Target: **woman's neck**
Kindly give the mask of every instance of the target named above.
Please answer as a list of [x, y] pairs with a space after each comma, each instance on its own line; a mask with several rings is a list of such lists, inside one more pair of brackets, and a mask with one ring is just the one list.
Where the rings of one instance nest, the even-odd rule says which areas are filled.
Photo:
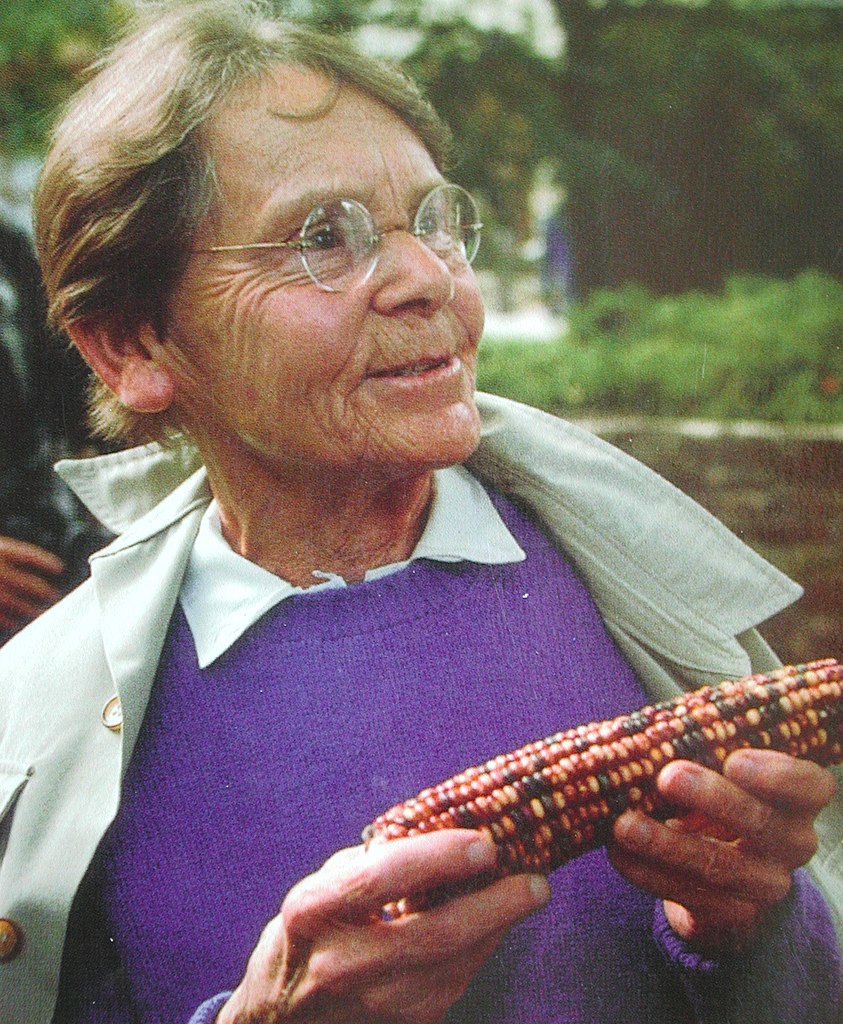
[[378, 476], [363, 469], [353, 473], [332, 472], [330, 467], [285, 466], [282, 471], [238, 458], [230, 468], [225, 458], [206, 458], [212, 491], [219, 505], [223, 534], [233, 550], [298, 587], [308, 587], [320, 581], [312, 576], [314, 570], [338, 574], [349, 582], [361, 580], [368, 569], [408, 558], [423, 532], [433, 492], [433, 473], [428, 469], [400, 477]]

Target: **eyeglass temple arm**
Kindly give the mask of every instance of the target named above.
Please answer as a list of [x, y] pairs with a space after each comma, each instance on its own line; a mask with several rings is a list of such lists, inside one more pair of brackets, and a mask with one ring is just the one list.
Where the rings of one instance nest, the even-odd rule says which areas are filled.
[[205, 253], [212, 253], [234, 251], [242, 251], [258, 249], [276, 249], [280, 248], [293, 249], [300, 251], [307, 248], [312, 247], [312, 243], [302, 240], [294, 240], [296, 241], [264, 242], [230, 245], [219, 245], [201, 249], [194, 249], [193, 252], [198, 254]]

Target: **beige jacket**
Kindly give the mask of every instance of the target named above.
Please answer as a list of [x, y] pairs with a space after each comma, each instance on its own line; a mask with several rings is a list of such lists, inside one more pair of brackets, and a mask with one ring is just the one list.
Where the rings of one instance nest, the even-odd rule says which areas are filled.
[[[48, 1024], [53, 1010], [70, 903], [102, 836], [118, 809], [122, 777], [136, 740], [191, 546], [210, 495], [206, 475], [193, 449], [163, 450], [151, 446], [59, 467], [61, 474], [118, 538], [92, 559], [92, 578], [0, 649], [0, 918], [12, 921], [21, 940], [16, 956], [0, 963], [0, 1020], [5, 1024]], [[611, 446], [558, 419], [498, 398], [479, 396], [484, 422], [483, 442], [469, 464], [473, 472], [531, 507], [583, 575], [610, 631], [654, 700], [667, 698], [684, 688], [775, 666], [777, 661], [753, 627], [795, 600], [801, 590], [744, 545], [711, 516], [655, 474]], [[838, 806], [823, 817], [823, 848], [811, 865], [838, 915], [843, 907], [843, 807]], [[117, 694], [123, 710], [119, 732], [103, 724], [103, 708]]]

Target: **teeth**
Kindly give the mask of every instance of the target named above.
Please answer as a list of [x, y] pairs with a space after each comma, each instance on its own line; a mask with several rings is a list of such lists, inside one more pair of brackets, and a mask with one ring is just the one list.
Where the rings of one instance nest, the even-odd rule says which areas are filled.
[[410, 367], [404, 368], [398, 371], [398, 376], [413, 376], [418, 375], [431, 369], [439, 363], [423, 363]]
[[423, 362], [400, 368], [388, 373], [392, 376], [407, 377], [419, 375], [446, 364], [447, 359], [438, 359]]

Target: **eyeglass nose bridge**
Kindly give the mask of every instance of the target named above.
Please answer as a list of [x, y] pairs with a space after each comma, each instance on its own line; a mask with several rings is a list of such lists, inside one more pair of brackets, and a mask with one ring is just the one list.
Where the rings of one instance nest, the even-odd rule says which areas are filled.
[[420, 247], [425, 255], [433, 258], [446, 272], [453, 285], [454, 269], [442, 255], [426, 240], [424, 232], [414, 225], [410, 224], [406, 226], [396, 226], [383, 228], [372, 234], [372, 267], [366, 274], [364, 280], [368, 280], [376, 270], [384, 251], [383, 241], [387, 235], [398, 234], [407, 235]]
[[[382, 243], [385, 236], [391, 234], [407, 234], [423, 247], [423, 251], [433, 256], [447, 267], [450, 273], [454, 274], [454, 268], [449, 264], [448, 259], [437, 250], [425, 231], [413, 224], [406, 226], [386, 227], [372, 234], [373, 253], [378, 254], [382, 251]], [[465, 263], [472, 262], [466, 258]]]

